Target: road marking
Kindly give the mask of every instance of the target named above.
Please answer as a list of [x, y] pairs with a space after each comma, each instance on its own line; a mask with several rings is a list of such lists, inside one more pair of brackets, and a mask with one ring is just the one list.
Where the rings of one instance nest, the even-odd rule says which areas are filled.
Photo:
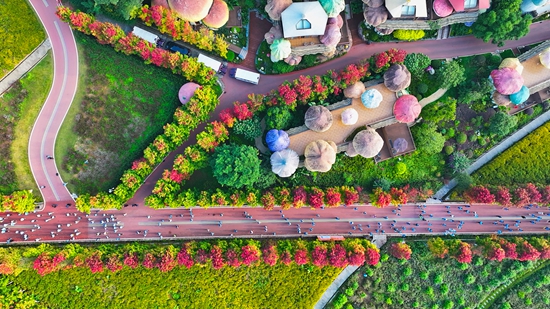
[[45, 6], [45, 7], [49, 7], [49, 3], [48, 5], [47, 0], [42, 0]]

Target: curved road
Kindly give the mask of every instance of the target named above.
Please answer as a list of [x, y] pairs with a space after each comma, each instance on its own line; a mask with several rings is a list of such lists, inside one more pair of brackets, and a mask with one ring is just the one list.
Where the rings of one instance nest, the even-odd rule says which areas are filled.
[[47, 159], [47, 155], [53, 157], [56, 138], [59, 130], [68, 111], [76, 92], [78, 79], [78, 54], [75, 39], [69, 26], [59, 20], [55, 14], [57, 4], [56, 0], [29, 0], [40, 19], [52, 44], [54, 67], [54, 74], [52, 87], [35, 123], [30, 136], [28, 151], [31, 170], [43, 197], [44, 203], [74, 203], [69, 192], [60, 177], [55, 174], [59, 172], [54, 159]]
[[[152, 185], [164, 168], [170, 168], [172, 162], [170, 158], [158, 168], [130, 203], [138, 203], [137, 207], [128, 206], [119, 211], [94, 212], [90, 216], [75, 211], [72, 199], [60, 179], [54, 175], [57, 171], [54, 160], [47, 160], [45, 155], [53, 155], [56, 135], [71, 103], [76, 87], [78, 72], [77, 50], [72, 33], [67, 25], [59, 21], [55, 15], [55, 5], [53, 0], [30, 0], [50, 36], [54, 52], [55, 76], [51, 91], [38, 119], [29, 142], [29, 153], [32, 169], [39, 186], [46, 185], [42, 192], [46, 205], [44, 212], [25, 214], [6, 213], [2, 215], [0, 222], [3, 226], [0, 241], [32, 241], [109, 240], [156, 239], [163, 237], [191, 238], [204, 237], [238, 237], [286, 235], [293, 236], [336, 234], [366, 235], [374, 233], [394, 235], [444, 233], [495, 233], [499, 230], [503, 233], [545, 233], [550, 226], [547, 210], [522, 208], [506, 209], [492, 205], [478, 205], [469, 207], [465, 205], [430, 205], [426, 207], [415, 205], [407, 205], [397, 209], [393, 208], [379, 209], [367, 206], [329, 208], [321, 210], [299, 209], [267, 212], [260, 208], [230, 208], [154, 210], [143, 206], [143, 198], [151, 192]], [[352, 63], [393, 47], [405, 49], [409, 52], [424, 52], [434, 59], [495, 51], [496, 47], [471, 37], [460, 37], [445, 40], [393, 44], [355, 45], [347, 55], [303, 72], [292, 73], [282, 76], [263, 76], [260, 85], [254, 86], [226, 77], [224, 81], [228, 91], [222, 98], [214, 117], [223, 109], [232, 106], [233, 101], [245, 101], [248, 93], [265, 93], [275, 88], [284, 80], [292, 80], [303, 74], [322, 74], [330, 69], [339, 70]], [[505, 48], [526, 45], [550, 38], [547, 22], [533, 25], [529, 35], [521, 40], [509, 42]], [[419, 218], [422, 213], [425, 220]]]

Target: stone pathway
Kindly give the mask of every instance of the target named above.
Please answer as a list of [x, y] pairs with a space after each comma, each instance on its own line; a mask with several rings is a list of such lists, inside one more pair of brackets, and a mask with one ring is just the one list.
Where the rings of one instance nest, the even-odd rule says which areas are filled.
[[[550, 111], [547, 111], [531, 122], [498, 144], [475, 161], [466, 171], [466, 173], [471, 174], [493, 159], [505, 150], [545, 123], [550, 120]], [[453, 179], [434, 194], [436, 199], [441, 199], [449, 193], [457, 184], [456, 179]]]
[[6, 91], [16, 82], [35, 66], [39, 62], [44, 58], [47, 53], [51, 48], [51, 44], [49, 38], [46, 38], [40, 45], [17, 65], [13, 70], [3, 77], [0, 81], [0, 96]]
[[444, 95], [447, 90], [448, 89], [439, 89], [431, 95], [427, 97], [420, 100], [419, 103], [422, 107], [426, 106], [428, 104], [433, 102], [437, 100]]

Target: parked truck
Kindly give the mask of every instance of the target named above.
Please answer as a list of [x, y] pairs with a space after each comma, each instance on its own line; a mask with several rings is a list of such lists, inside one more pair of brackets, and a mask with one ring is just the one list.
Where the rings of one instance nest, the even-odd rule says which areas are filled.
[[246, 82], [253, 84], [258, 84], [260, 79], [260, 74], [238, 68], [233, 68], [235, 69], [230, 69], [229, 73], [231, 77], [241, 81]]

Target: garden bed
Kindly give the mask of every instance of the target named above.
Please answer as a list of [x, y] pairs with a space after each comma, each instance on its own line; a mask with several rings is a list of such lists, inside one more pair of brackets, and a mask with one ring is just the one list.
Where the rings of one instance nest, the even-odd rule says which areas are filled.
[[307, 55], [303, 56], [302, 61], [298, 65], [294, 66], [290, 65], [286, 63], [282, 60], [275, 63], [272, 62], [269, 56], [271, 52], [269, 45], [264, 39], [260, 45], [257, 51], [256, 60], [255, 58], [256, 69], [260, 72], [267, 75], [276, 74], [282, 74], [306, 69], [317, 65], [321, 63], [317, 59], [318, 55]]
[[[409, 37], [411, 39], [399, 39], [399, 32], [393, 31], [397, 34], [382, 35], [376, 32], [372, 26], [368, 25], [364, 22], [360, 22], [358, 31], [363, 40], [369, 42], [394, 42], [411, 41], [424, 40], [435, 39], [437, 36], [438, 30], [400, 30], [402, 35]], [[422, 31], [420, 32], [412, 32], [414, 31]]]

